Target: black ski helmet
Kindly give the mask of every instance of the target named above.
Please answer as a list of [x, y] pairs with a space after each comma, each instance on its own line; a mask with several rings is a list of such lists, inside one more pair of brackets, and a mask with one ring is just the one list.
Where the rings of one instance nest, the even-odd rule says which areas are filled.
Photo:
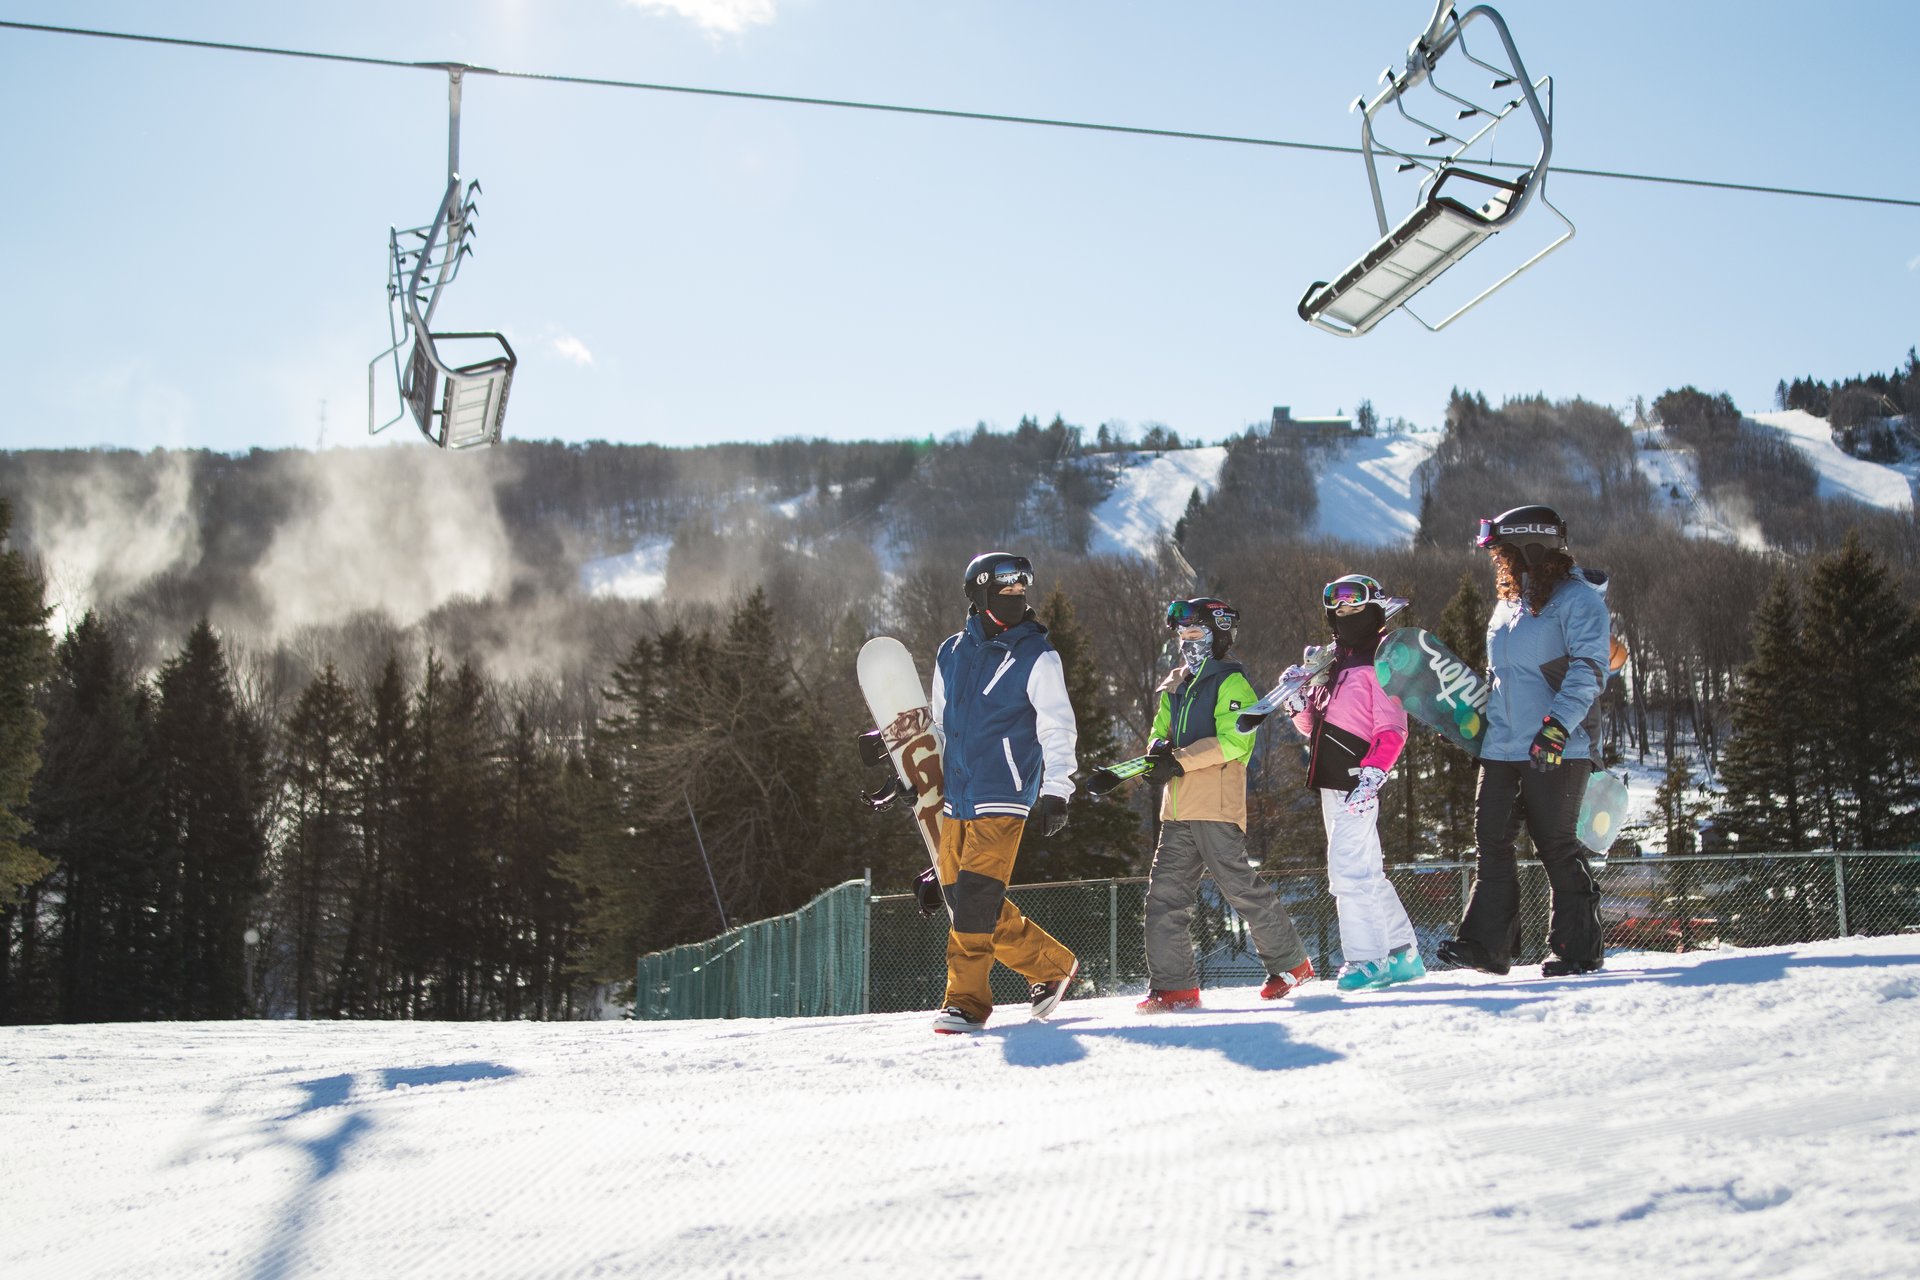
[[1567, 524], [1552, 508], [1537, 503], [1511, 509], [1493, 518], [1481, 518], [1475, 543], [1478, 548], [1513, 547], [1521, 551], [1529, 564], [1537, 563], [1548, 551], [1568, 552]]
[[996, 599], [1006, 587], [1018, 584], [1031, 589], [1034, 579], [1031, 562], [1025, 557], [1002, 551], [994, 551], [975, 556], [967, 567], [963, 584], [972, 612], [988, 614], [1002, 626], [1011, 626], [1023, 617], [1028, 606], [1024, 596], [1016, 597], [1020, 605], [1011, 618], [1000, 616], [1010, 611]]
[[1189, 626], [1203, 626], [1210, 632], [1213, 643], [1213, 657], [1217, 660], [1225, 657], [1232, 643], [1239, 620], [1239, 614], [1231, 605], [1217, 598], [1201, 597], [1185, 600], [1176, 600], [1169, 603], [1166, 614], [1166, 625], [1169, 630], [1176, 631]]

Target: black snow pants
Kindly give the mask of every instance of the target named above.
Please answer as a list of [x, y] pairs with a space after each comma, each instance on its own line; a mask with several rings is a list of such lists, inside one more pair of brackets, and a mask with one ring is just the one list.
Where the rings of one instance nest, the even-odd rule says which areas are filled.
[[1555, 956], [1584, 964], [1598, 964], [1605, 956], [1599, 914], [1599, 889], [1576, 835], [1578, 816], [1592, 764], [1586, 759], [1569, 759], [1559, 768], [1542, 772], [1525, 762], [1482, 761], [1475, 820], [1477, 863], [1475, 883], [1457, 936], [1479, 943], [1493, 960], [1511, 963], [1520, 944], [1519, 888], [1515, 847], [1523, 821], [1536, 847], [1550, 886], [1550, 916], [1546, 945]]

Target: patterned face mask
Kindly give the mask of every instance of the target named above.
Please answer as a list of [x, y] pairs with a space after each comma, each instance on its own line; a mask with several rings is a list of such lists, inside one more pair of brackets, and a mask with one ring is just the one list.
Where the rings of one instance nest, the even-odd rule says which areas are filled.
[[1197, 671], [1205, 662], [1211, 659], [1213, 652], [1213, 641], [1211, 636], [1204, 636], [1190, 640], [1182, 639], [1178, 645], [1185, 665], [1189, 672]]

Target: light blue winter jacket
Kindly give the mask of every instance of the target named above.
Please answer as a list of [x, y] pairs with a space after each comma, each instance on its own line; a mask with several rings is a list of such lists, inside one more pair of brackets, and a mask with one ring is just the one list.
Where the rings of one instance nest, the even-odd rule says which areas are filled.
[[1533, 741], [1549, 714], [1570, 732], [1563, 755], [1570, 759], [1592, 759], [1598, 724], [1597, 700], [1608, 676], [1610, 617], [1605, 601], [1606, 573], [1577, 568], [1554, 592], [1537, 618], [1518, 602], [1500, 601], [1491, 613], [1486, 641], [1492, 687], [1487, 706], [1488, 725], [1481, 755], [1489, 761], [1525, 761]]

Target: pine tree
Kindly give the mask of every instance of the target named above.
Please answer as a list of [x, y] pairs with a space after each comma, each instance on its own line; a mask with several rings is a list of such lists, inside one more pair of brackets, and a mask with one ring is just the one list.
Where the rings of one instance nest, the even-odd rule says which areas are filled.
[[262, 883], [266, 844], [263, 827], [265, 764], [261, 735], [240, 715], [222, 645], [204, 618], [159, 674], [154, 736], [159, 788], [158, 915], [171, 1016], [193, 1018], [241, 1017], [248, 1009], [245, 937]]
[[1725, 788], [1723, 807], [1727, 827], [1745, 849], [1757, 852], [1803, 851], [1812, 847], [1814, 775], [1809, 728], [1812, 694], [1820, 679], [1801, 646], [1798, 595], [1785, 572], [1777, 574], [1751, 621], [1753, 660], [1741, 671], [1733, 691], [1730, 732], [1722, 755], [1720, 775]]
[[9, 503], [0, 498], [0, 572], [0, 908], [18, 903], [21, 889], [42, 879], [52, 869], [50, 863], [21, 841], [27, 830], [22, 811], [28, 800], [31, 782], [40, 765], [39, 746], [44, 721], [35, 697], [51, 669], [52, 641], [45, 624], [50, 612], [44, 602], [43, 584], [20, 552], [7, 545], [12, 515]]
[[370, 697], [362, 741], [358, 745], [360, 794], [355, 824], [360, 841], [347, 910], [347, 924], [336, 988], [329, 1003], [332, 1016], [363, 1017], [400, 1017], [406, 1006], [400, 984], [402, 935], [394, 927], [396, 918], [405, 916], [399, 875], [410, 843], [418, 777], [417, 752], [407, 690], [397, 657], [390, 654]]
[[[1104, 878], [1137, 873], [1140, 869], [1139, 818], [1126, 803], [1124, 791], [1097, 798], [1081, 790], [1071, 805], [1069, 827], [1049, 840], [1030, 822], [1024, 832], [1014, 872], [1020, 881], [1030, 883], [1081, 878]], [[1101, 678], [1094, 661], [1092, 639], [1078, 622], [1070, 599], [1057, 587], [1048, 594], [1036, 614], [1048, 629], [1048, 639], [1060, 656], [1070, 704], [1075, 712], [1077, 733], [1076, 753], [1082, 775], [1119, 758], [1118, 736], [1113, 716], [1100, 692]]]
[[1803, 616], [1802, 633], [1812, 687], [1807, 713], [1821, 804], [1819, 818], [1826, 844], [1836, 849], [1885, 849], [1903, 847], [1914, 838], [1916, 809], [1920, 808], [1920, 682], [1915, 665], [1920, 655], [1920, 624], [1892, 587], [1886, 567], [1864, 547], [1856, 530], [1850, 530], [1840, 550], [1816, 561], [1807, 576], [1806, 599], [1820, 603]]
[[157, 940], [154, 934], [154, 816], [157, 793], [147, 739], [149, 705], [144, 689], [126, 673], [106, 625], [90, 610], [59, 644], [46, 698], [47, 724], [43, 742], [44, 764], [34, 786], [30, 812], [35, 846], [58, 866], [52, 878], [59, 1004], [46, 1015], [77, 1021], [121, 1020], [151, 1016], [163, 1006], [156, 993]]
[[364, 733], [362, 712], [330, 659], [301, 695], [285, 727], [282, 779], [289, 828], [279, 859], [277, 882], [284, 941], [292, 966], [294, 1015], [303, 1019], [338, 1006], [328, 993], [337, 992], [354, 890], [353, 855], [362, 838], [356, 827], [361, 766], [355, 751]]

